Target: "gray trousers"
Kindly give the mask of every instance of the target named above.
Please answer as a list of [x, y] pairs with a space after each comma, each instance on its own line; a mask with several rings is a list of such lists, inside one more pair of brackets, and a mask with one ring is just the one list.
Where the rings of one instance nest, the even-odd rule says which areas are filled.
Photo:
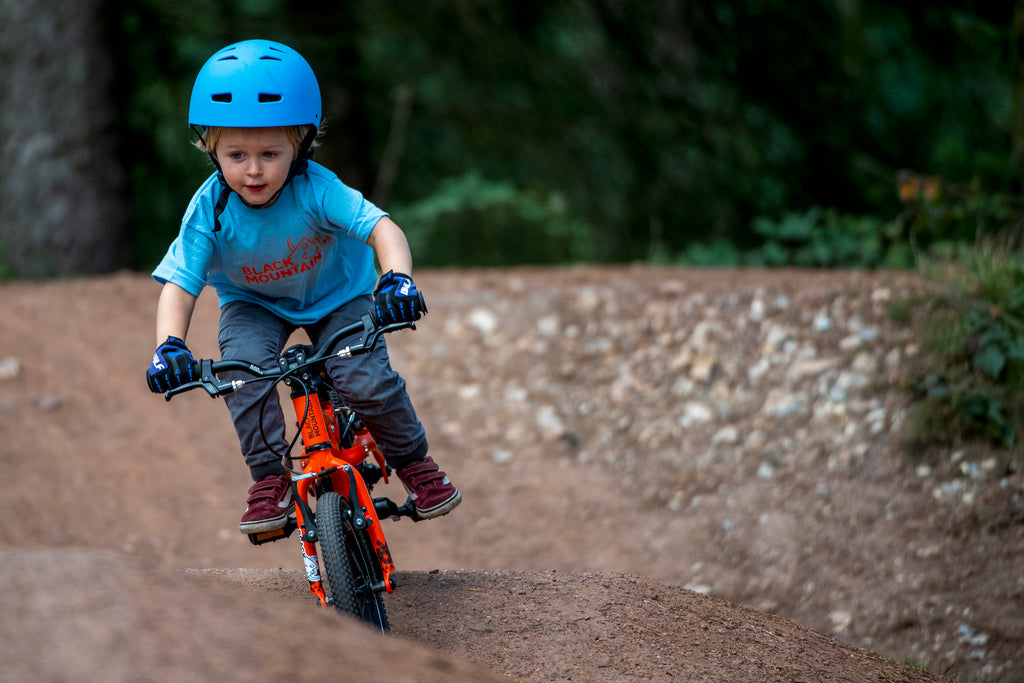
[[[328, 360], [326, 367], [335, 387], [375, 438], [389, 465], [395, 469], [426, 456], [427, 446], [424, 429], [417, 416], [406, 391], [405, 380], [391, 368], [383, 335], [372, 352], [350, 358]], [[273, 391], [261, 414], [260, 409], [267, 383], [257, 382], [224, 396], [239, 440], [242, 453], [254, 481], [283, 470], [278, 453], [284, 453], [288, 444], [284, 418], [277, 391]], [[222, 359], [251, 361], [262, 367], [274, 367], [290, 335], [299, 328], [258, 305], [246, 302], [232, 302], [222, 307], [219, 328], [219, 344]], [[302, 326], [316, 348], [335, 331], [358, 320], [371, 306], [370, 296], [364, 296], [346, 304], [316, 323]], [[226, 379], [242, 379], [247, 377], [243, 372], [223, 373]], [[339, 342], [337, 349], [359, 340], [358, 336]], [[260, 430], [261, 420], [266, 441]]]

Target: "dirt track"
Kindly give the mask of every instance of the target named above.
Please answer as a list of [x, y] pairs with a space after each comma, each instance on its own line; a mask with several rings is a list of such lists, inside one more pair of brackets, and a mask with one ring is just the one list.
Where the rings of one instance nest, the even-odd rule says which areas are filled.
[[[344, 619], [314, 609], [304, 589], [296, 540], [254, 548], [235, 529], [248, 483], [224, 407], [198, 394], [167, 403], [148, 393], [141, 377], [151, 350], [156, 285], [137, 273], [48, 283], [8, 283], [0, 287], [0, 460], [3, 502], [0, 661], [13, 680], [237, 680], [335, 677], [336, 647], [372, 680], [851, 680], [941, 680], [902, 660], [980, 680], [1024, 680], [1023, 477], [998, 455], [964, 451], [955, 467], [902, 460], [893, 453], [906, 399], [896, 386], [906, 358], [907, 332], [885, 321], [886, 304], [917, 285], [885, 275], [703, 272], [621, 268], [417, 274], [432, 311], [418, 330], [389, 338], [394, 363], [406, 377], [431, 438], [433, 453], [464, 491], [465, 503], [449, 518], [387, 528], [402, 583], [388, 601], [395, 637], [375, 639]], [[197, 355], [215, 356], [216, 302], [204, 294], [189, 340]]]

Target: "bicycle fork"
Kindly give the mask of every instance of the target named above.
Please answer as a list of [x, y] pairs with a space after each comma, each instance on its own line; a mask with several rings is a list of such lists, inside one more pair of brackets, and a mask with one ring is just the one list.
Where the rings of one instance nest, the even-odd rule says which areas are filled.
[[317, 555], [316, 542], [318, 537], [316, 528], [313, 522], [314, 517], [307, 503], [311, 480], [316, 476], [309, 473], [293, 480], [293, 493], [296, 517], [296, 525], [300, 532], [300, 544], [306, 576], [312, 594], [320, 601], [321, 605], [327, 607], [327, 598], [320, 571], [319, 560]]
[[320, 573], [318, 556], [317, 558], [315, 544], [309, 543], [305, 541], [300, 541], [307, 580], [310, 586], [310, 591], [320, 602], [322, 607], [327, 605], [327, 599]]

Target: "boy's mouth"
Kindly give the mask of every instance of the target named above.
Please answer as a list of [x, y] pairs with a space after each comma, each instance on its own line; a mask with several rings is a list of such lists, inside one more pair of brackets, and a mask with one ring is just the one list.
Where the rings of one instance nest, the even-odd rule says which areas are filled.
[[256, 193], [260, 193], [266, 186], [264, 183], [259, 185], [246, 185], [245, 187], [250, 191]]

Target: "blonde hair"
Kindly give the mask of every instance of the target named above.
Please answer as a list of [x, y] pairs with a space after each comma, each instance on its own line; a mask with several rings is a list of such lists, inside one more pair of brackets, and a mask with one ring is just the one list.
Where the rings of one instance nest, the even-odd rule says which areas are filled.
[[[216, 126], [211, 126], [202, 130], [202, 133], [193, 144], [200, 150], [215, 156], [215, 150], [224, 128]], [[305, 125], [281, 126], [293, 149], [293, 152], [297, 153], [305, 136], [306, 132], [310, 127]], [[322, 133], [319, 129], [310, 150], [314, 149], [318, 145], [317, 140]]]

